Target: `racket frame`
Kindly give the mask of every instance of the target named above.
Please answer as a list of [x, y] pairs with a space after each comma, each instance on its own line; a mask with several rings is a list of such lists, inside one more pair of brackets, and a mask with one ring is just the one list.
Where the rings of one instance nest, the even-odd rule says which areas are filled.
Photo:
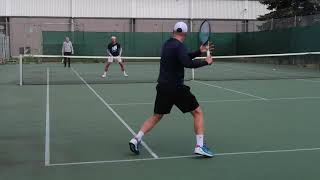
[[201, 24], [199, 30], [199, 36], [198, 34], [199, 40], [201, 39], [200, 36], [201, 31], [202, 27], [205, 23], [208, 23], [209, 32], [208, 39], [207, 38], [206, 42], [202, 43], [204, 42], [201, 42], [203, 46], [204, 45], [208, 44], [207, 45], [208, 49], [207, 53], [207, 57], [210, 57], [211, 55], [209, 48], [210, 44], [211, 31], [211, 27], [210, 23], [206, 20], [204, 20]]

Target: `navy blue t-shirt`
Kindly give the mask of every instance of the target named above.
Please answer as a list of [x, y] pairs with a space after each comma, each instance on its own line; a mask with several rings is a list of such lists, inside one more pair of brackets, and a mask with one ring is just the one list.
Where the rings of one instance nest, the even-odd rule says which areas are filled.
[[108, 50], [112, 55], [113, 56], [119, 56], [121, 47], [119, 43], [114, 43], [116, 44], [110, 43], [108, 45]]
[[161, 58], [160, 63], [160, 71], [158, 79], [158, 84], [163, 85], [169, 87], [178, 87], [183, 85], [184, 83], [184, 68], [197, 68], [208, 65], [209, 64], [205, 61], [201, 60], [192, 60], [196, 57], [200, 56], [201, 54], [200, 50], [197, 51], [192, 53], [188, 53], [186, 48], [184, 44], [178, 40], [174, 38], [170, 38], [170, 39], [166, 41], [162, 48]]

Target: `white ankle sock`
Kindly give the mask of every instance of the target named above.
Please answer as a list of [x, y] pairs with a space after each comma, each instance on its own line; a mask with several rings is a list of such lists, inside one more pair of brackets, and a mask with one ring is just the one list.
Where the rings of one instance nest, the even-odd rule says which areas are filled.
[[134, 137], [136, 138], [140, 141], [141, 141], [143, 136], [144, 136], [144, 133], [141, 131], [139, 131], [137, 135]]
[[196, 135], [196, 139], [197, 145], [198, 146], [202, 147], [204, 143], [203, 144], [204, 139], [203, 141], [204, 137], [204, 135], [200, 134], [198, 135]]

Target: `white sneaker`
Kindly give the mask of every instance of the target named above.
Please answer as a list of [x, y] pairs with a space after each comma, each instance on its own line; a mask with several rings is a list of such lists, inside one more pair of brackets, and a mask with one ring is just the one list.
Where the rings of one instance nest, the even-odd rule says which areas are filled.
[[102, 76], [104, 79], [106, 77], [106, 73], [105, 72]]
[[131, 151], [136, 154], [138, 155], [140, 153], [139, 148], [140, 143], [142, 142], [137, 140], [139, 139], [133, 138], [129, 141], [129, 146]]
[[194, 153], [200, 155], [207, 157], [213, 157], [214, 155], [215, 154], [211, 151], [210, 151], [208, 147], [206, 147], [206, 145], [201, 146], [203, 147], [197, 146], [195, 148]]
[[128, 75], [124, 70], [123, 75], [126, 77], [128, 77]]

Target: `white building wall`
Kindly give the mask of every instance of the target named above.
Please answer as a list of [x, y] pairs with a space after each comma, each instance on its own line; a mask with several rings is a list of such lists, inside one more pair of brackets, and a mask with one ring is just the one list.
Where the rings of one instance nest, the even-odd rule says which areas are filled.
[[74, 17], [98, 17], [102, 18], [106, 17], [111, 18], [130, 18], [132, 15], [132, 0], [74, 0]]
[[250, 3], [248, 3], [248, 17], [258, 17], [259, 15], [263, 15], [269, 13], [270, 11], [266, 9], [268, 7], [263, 5], [257, 1], [253, 1]]
[[0, 16], [4, 16], [8, 13], [6, 13], [6, 9], [7, 5], [6, 0], [0, 0]]
[[5, 16], [26, 16], [51, 17], [49, 16], [56, 17], [67, 17], [71, 16], [71, 5], [70, 0], [0, 0], [1, 5], [3, 1], [6, 1], [6, 6], [7, 11]]
[[238, 0], [0, 0], [0, 16], [28, 17], [65, 17], [88, 18], [152, 18], [187, 19], [191, 18], [198, 19], [255, 19], [260, 15], [262, 15], [268, 12], [265, 6], [256, 1]]
[[243, 19], [243, 15], [241, 13], [245, 8], [245, 1], [229, 0], [228, 1], [224, 0], [213, 0], [215, 1], [209, 0], [194, 0], [193, 13], [193, 18], [200, 18], [205, 16], [209, 19], [213, 18], [218, 19]]
[[184, 18], [186, 19], [190, 17], [189, 12], [190, 1], [188, 0], [136, 0], [136, 13], [135, 17], [138, 18], [147, 18], [145, 17], [154, 18]]

